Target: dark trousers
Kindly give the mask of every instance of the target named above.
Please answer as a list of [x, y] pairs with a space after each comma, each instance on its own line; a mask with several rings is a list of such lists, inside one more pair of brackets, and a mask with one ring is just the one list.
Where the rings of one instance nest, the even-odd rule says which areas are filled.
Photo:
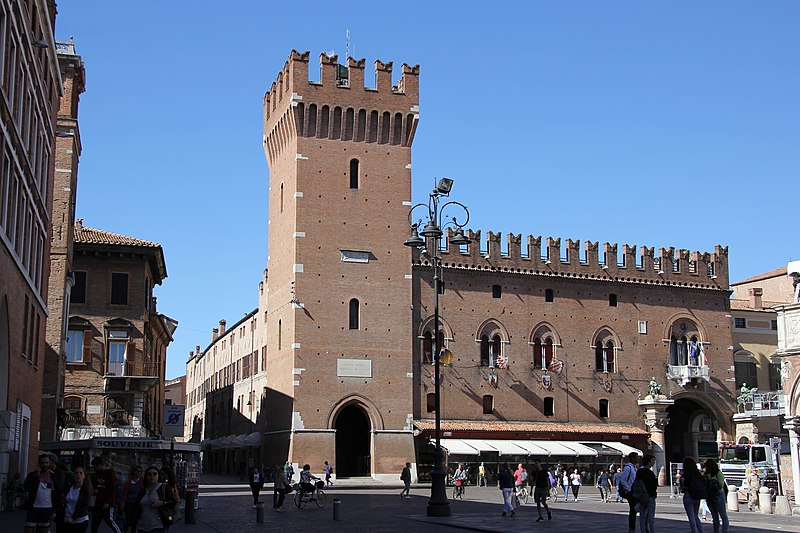
[[273, 508], [278, 508], [283, 506], [285, 498], [285, 493], [284, 489], [275, 488], [273, 496]]
[[636, 531], [636, 518], [637, 512], [636, 507], [636, 503], [633, 499], [632, 491], [629, 491], [624, 497], [627, 501], [629, 505], [629, 531]]
[[121, 533], [121, 530], [115, 520], [114, 508], [112, 507], [103, 508], [102, 505], [98, 505], [92, 510], [91, 517], [91, 533], [98, 533], [101, 522], [105, 521], [108, 526], [116, 533]]
[[253, 505], [257, 505], [259, 495], [263, 485], [259, 483], [251, 483], [250, 486], [253, 497]]
[[89, 521], [88, 521], [77, 524], [71, 523], [64, 523], [60, 525], [62, 533], [86, 533], [89, 525]]

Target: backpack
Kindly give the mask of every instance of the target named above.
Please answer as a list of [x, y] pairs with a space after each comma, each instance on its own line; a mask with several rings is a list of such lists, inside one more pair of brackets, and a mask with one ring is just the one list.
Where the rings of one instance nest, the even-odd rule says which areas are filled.
[[687, 491], [690, 497], [694, 500], [698, 501], [702, 499], [706, 499], [707, 493], [705, 484], [701, 477], [695, 475], [690, 478], [688, 484]]
[[527, 481], [528, 475], [526, 470], [524, 469], [523, 469], [520, 474], [519, 479], [520, 477], [520, 481], [524, 482]]
[[649, 496], [647, 489], [642, 478], [637, 478], [632, 486], [631, 492], [632, 498], [635, 502], [644, 504], [648, 502]]
[[720, 493], [722, 489], [718, 480], [716, 476], [706, 478], [705, 485], [708, 500], [716, 500]]

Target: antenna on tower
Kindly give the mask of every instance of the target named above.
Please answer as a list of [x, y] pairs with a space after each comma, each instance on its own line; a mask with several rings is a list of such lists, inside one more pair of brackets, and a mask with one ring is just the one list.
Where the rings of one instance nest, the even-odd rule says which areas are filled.
[[346, 28], [346, 47], [345, 62], [349, 56], [350, 58], [350, 32], [349, 28]]

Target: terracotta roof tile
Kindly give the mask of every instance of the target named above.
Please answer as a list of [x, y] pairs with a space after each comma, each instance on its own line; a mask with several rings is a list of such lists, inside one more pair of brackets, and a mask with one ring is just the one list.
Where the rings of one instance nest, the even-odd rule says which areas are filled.
[[100, 244], [107, 245], [136, 246], [152, 248], [160, 248], [160, 244], [131, 237], [113, 233], [77, 224], [75, 226], [75, 244]]
[[[441, 425], [442, 431], [472, 431], [495, 432], [547, 432], [570, 433], [614, 433], [647, 435], [648, 432], [640, 428], [625, 424], [559, 423], [537, 422], [507, 422], [442, 420]], [[435, 422], [428, 420], [415, 420], [414, 424], [421, 430], [435, 430]]]
[[768, 279], [778, 277], [783, 277], [787, 276], [787, 271], [786, 266], [782, 266], [773, 270], [763, 273], [757, 275], [743, 280], [731, 283], [731, 287], [732, 286]]

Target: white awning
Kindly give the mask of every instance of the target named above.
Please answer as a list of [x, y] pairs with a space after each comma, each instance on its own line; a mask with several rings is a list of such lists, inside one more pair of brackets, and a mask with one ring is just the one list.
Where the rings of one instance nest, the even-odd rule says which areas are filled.
[[529, 455], [528, 450], [509, 440], [492, 440], [478, 441], [466, 440], [467, 443], [482, 450], [491, 450], [493, 447], [500, 455], [519, 456], [525, 456]]
[[540, 447], [548, 451], [550, 456], [596, 456], [598, 455], [597, 451], [589, 447], [573, 441], [552, 441], [537, 440], [533, 441], [525, 441]]
[[[465, 455], [480, 455], [480, 451], [469, 445], [464, 440], [458, 439], [441, 439], [440, 442], [442, 447], [446, 449], [450, 454]], [[431, 439], [431, 444], [435, 445], [435, 439]]]
[[527, 451], [528, 455], [541, 456], [549, 456], [550, 452], [544, 448], [536, 444], [532, 441], [526, 441], [514, 440], [509, 442], [511, 442]]
[[643, 452], [637, 449], [623, 443], [619, 442], [605, 442], [604, 444], [621, 452], [625, 457], [632, 452], [636, 452], [639, 456], [643, 456]]
[[243, 443], [245, 447], [257, 447], [261, 445], [262, 437], [260, 432], [253, 432], [245, 438]]

